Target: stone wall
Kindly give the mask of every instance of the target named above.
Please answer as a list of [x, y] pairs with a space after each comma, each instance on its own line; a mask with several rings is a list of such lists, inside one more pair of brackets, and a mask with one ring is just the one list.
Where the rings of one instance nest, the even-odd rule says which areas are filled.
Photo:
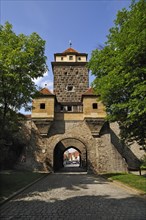
[[128, 168], [131, 169], [139, 169], [140, 164], [141, 164], [140, 160], [142, 159], [145, 152], [141, 147], [140, 145], [139, 145], [135, 142], [131, 144], [127, 145], [121, 142], [120, 135], [120, 131], [118, 123], [114, 122], [116, 123], [110, 123], [110, 128], [111, 142], [118, 151], [120, 153], [127, 163]]
[[55, 120], [51, 126], [47, 137], [42, 137], [39, 132], [39, 131], [35, 125], [32, 121], [28, 121], [26, 126], [28, 130], [26, 133], [27, 141], [24, 149], [17, 162], [16, 168], [21, 169], [25, 169], [43, 171], [50, 171], [54, 172], [54, 160], [55, 154], [54, 154], [56, 147], [61, 143], [65, 149], [66, 148], [73, 146], [81, 152], [84, 163], [88, 172], [100, 173], [115, 172], [127, 172], [128, 166], [138, 166], [139, 164], [136, 155], [133, 156], [133, 152], [129, 148], [125, 146], [123, 147], [118, 145], [118, 142], [113, 141], [113, 130], [109, 127], [107, 123], [104, 124], [98, 137], [93, 137], [89, 128], [85, 121], [69, 121]]
[[[79, 65], [73, 66], [74, 65], [70, 64], [72, 66], [67, 66], [65, 63], [64, 66], [54, 66], [53, 70], [54, 76], [54, 94], [56, 95], [58, 103], [59, 102], [81, 102], [81, 95], [88, 89], [89, 85], [89, 81], [88, 70], [86, 66], [85, 68], [86, 63], [83, 65], [77, 64]], [[70, 90], [72, 91], [68, 91], [68, 86], [72, 86], [74, 87]]]
[[[53, 171], [54, 148], [55, 150], [55, 148], [59, 142], [71, 139], [77, 140], [84, 145], [87, 155], [87, 168], [88, 172], [102, 173], [105, 172], [123, 172], [127, 171], [127, 167], [125, 161], [114, 146], [111, 144], [110, 133], [109, 129], [105, 126], [100, 137], [96, 138], [93, 137], [89, 128], [85, 122], [86, 121], [64, 121], [64, 123], [61, 122], [63, 121], [54, 121], [47, 138], [44, 139], [45, 143], [45, 152], [46, 157], [49, 162], [51, 168]], [[76, 146], [73, 147], [79, 148], [77, 144]]]
[[15, 169], [26, 170], [40, 171], [44, 171], [48, 172], [48, 167], [46, 167], [46, 164], [44, 154], [45, 142], [41, 135], [40, 134], [38, 129], [34, 123], [30, 119], [23, 124], [23, 133], [21, 133], [21, 137], [20, 144], [23, 139], [23, 149], [16, 162], [14, 167]]

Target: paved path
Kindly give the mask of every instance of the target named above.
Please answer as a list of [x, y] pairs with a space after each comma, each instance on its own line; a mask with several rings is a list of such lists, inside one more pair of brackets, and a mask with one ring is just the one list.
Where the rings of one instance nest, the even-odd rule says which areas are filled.
[[1, 214], [0, 219], [27, 220], [142, 220], [146, 219], [146, 200], [135, 195], [131, 193], [125, 189], [120, 187], [101, 178], [90, 175], [80, 174], [51, 174], [46, 177], [24, 191], [12, 200], [5, 204], [1, 208]]

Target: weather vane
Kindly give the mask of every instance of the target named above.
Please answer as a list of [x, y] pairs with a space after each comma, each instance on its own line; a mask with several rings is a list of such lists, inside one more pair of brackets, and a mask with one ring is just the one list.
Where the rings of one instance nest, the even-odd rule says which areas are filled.
[[72, 47], [72, 43], [70, 39], [69, 41], [70, 49]]

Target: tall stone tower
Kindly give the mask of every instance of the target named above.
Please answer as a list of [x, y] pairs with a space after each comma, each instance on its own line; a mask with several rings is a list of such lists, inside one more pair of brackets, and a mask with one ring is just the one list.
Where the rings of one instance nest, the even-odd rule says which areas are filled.
[[114, 147], [115, 139], [113, 133], [105, 119], [106, 117], [106, 113], [105, 108], [98, 95], [95, 94], [93, 89], [89, 87], [89, 77], [87, 65], [87, 53], [79, 53], [79, 52], [70, 47], [62, 53], [54, 53], [54, 61], [51, 63], [54, 76], [54, 89], [53, 93], [47, 88], [42, 88], [39, 92], [38, 96], [33, 100], [33, 105], [31, 119], [31, 124], [36, 130], [37, 137], [31, 139], [37, 141], [34, 145], [36, 146], [36, 150], [34, 154], [35, 160], [38, 165], [38, 169], [46, 169], [50, 171], [55, 172], [64, 168], [64, 163], [63, 163], [65, 151], [72, 148], [78, 151], [80, 158], [80, 168], [89, 172], [103, 173], [104, 172], [123, 172], [128, 168], [123, 157], [128, 160], [121, 150], [119, 150], [117, 144]]
[[81, 102], [81, 98], [83, 93], [86, 92], [89, 87], [89, 80], [87, 64], [87, 54], [85, 53], [80, 53], [73, 49], [73, 48], [69, 48], [62, 53], [58, 53], [54, 54], [54, 62], [52, 62], [52, 66], [54, 77], [54, 94], [56, 95], [57, 101], [63, 105], [67, 103], [71, 103], [71, 102], [77, 105], [78, 103], [78, 106]]

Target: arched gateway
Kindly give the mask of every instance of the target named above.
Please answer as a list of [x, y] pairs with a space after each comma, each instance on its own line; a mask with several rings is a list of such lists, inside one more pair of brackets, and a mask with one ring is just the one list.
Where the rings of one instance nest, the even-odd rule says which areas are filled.
[[[54, 86], [53, 93], [46, 87], [40, 90], [38, 96], [33, 101], [33, 105], [31, 119], [35, 124], [37, 128], [37, 133], [39, 136], [37, 145], [37, 149], [34, 154], [36, 159], [35, 163], [39, 164], [37, 169], [43, 169], [54, 172], [63, 168], [63, 156], [65, 151], [71, 147], [77, 150], [80, 155], [80, 166], [89, 172], [101, 173], [106, 172], [123, 172], [128, 168], [122, 157], [126, 158], [125, 152], [123, 156], [123, 148], [119, 147], [119, 141], [117, 142], [105, 120], [106, 115], [105, 108], [99, 97], [92, 88], [89, 88], [89, 73], [87, 65], [87, 54], [78, 52], [72, 48], [69, 48], [61, 53], [54, 53], [54, 60], [51, 64], [54, 77]], [[116, 147], [114, 147], [114, 143], [116, 143]]]
[[87, 152], [85, 144], [81, 141], [77, 139], [73, 138], [67, 138], [62, 140], [57, 143], [54, 149], [53, 160], [53, 167], [54, 171], [58, 171], [60, 170], [64, 167], [63, 163], [63, 159], [64, 153], [67, 149], [73, 148], [79, 152], [80, 156], [80, 168], [84, 169], [82, 170], [87, 170]]

